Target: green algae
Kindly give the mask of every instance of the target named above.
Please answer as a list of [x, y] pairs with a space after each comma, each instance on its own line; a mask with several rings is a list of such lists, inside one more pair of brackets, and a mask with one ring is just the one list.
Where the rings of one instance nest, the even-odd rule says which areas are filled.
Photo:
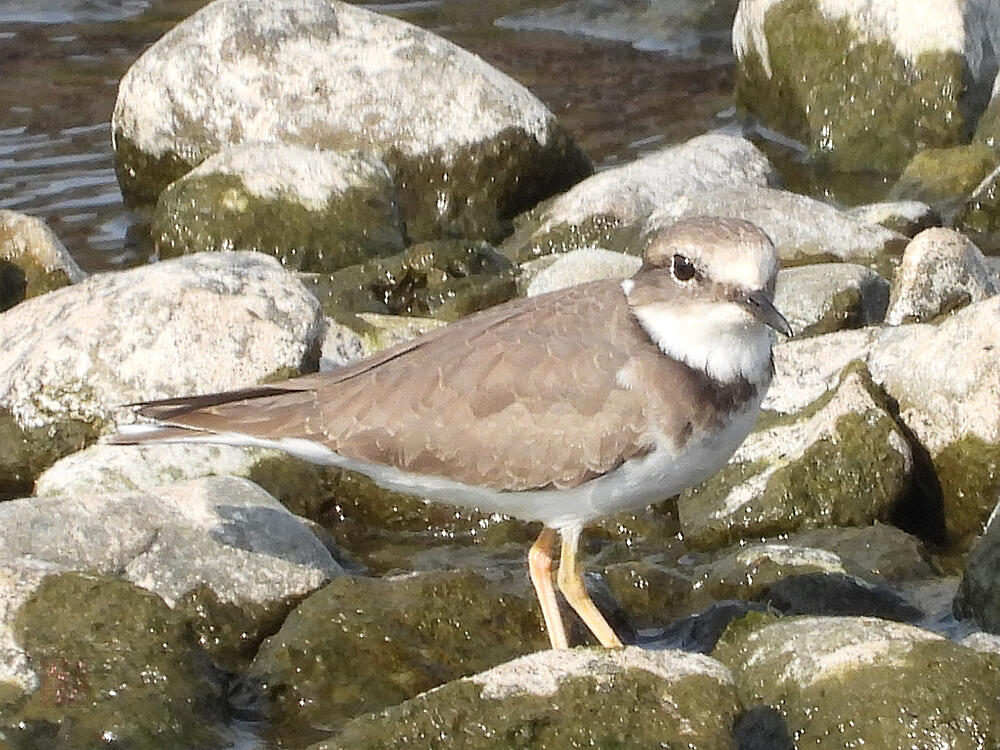
[[967, 203], [975, 190], [992, 171], [1000, 160], [996, 150], [980, 142], [947, 148], [925, 149], [916, 154], [908, 164], [889, 194], [889, 198], [895, 200], [918, 200], [930, 205], [945, 218], [955, 217]]
[[515, 220], [515, 232], [501, 245], [501, 252], [513, 262], [518, 264], [538, 258], [583, 248], [596, 247], [616, 252], [638, 255], [644, 246], [645, 230], [641, 222], [627, 224], [612, 215], [600, 214], [589, 216], [580, 223], [559, 222], [542, 229], [547, 220], [547, 203], [542, 205]]
[[613, 750], [684, 747], [702, 750], [731, 749], [731, 731], [738, 708], [731, 690], [710, 677], [696, 674], [668, 682], [641, 669], [629, 668], [598, 681], [588, 675], [563, 679], [553, 693], [545, 695], [517, 694], [499, 698], [483, 697], [483, 688], [471, 681], [452, 682], [438, 690], [382, 712], [353, 720], [331, 739], [314, 745], [312, 750], [334, 750], [338, 748], [384, 748], [413, 747], [476, 750], [519, 748], [538, 750], [591, 747]]
[[327, 314], [353, 328], [345, 313], [364, 313], [423, 316], [443, 320], [453, 320], [513, 298], [517, 292], [513, 266], [490, 245], [480, 242], [455, 240], [419, 243], [394, 256], [374, 259], [362, 264], [342, 269], [333, 274], [305, 277], [304, 282], [318, 299]]
[[64, 456], [82, 449], [96, 440], [100, 432], [100, 426], [79, 420], [64, 419], [39, 427], [22, 427], [10, 411], [0, 408], [0, 500], [30, 495], [36, 478], [47, 468]]
[[[799, 674], [785, 645], [790, 617], [780, 621], [767, 614], [751, 613], [728, 627], [711, 655], [732, 669], [743, 706], [763, 703], [782, 714], [798, 746], [823, 750], [850, 747], [903, 748], [926, 747], [968, 750], [996, 747], [1000, 738], [1000, 695], [996, 689], [1000, 678], [995, 663], [948, 640], [907, 640], [902, 637], [888, 641], [888, 652], [873, 651], [870, 660], [857, 655], [859, 646], [845, 646], [835, 658], [814, 657], [818, 665], [829, 664], [819, 673]], [[817, 648], [823, 648], [824, 627], [814, 625]]]
[[331, 196], [322, 209], [305, 206], [292, 194], [272, 198], [254, 195], [239, 176], [215, 173], [178, 180], [161, 192], [150, 231], [157, 251], [164, 258], [190, 253], [220, 250], [252, 250], [276, 256], [287, 268], [326, 273], [376, 257], [400, 253], [405, 245], [396, 205], [387, 187], [352, 188]]
[[694, 580], [678, 571], [652, 562], [642, 561], [613, 564], [604, 568], [602, 575], [613, 597], [628, 614], [635, 628], [641, 629], [661, 627], [679, 617], [690, 614], [694, 611], [689, 602], [695, 584]]
[[303, 726], [334, 727], [352, 717], [398, 703], [445, 682], [483, 670], [548, 644], [527, 578], [520, 570], [506, 578], [469, 571], [424, 573], [389, 579], [341, 577], [309, 596], [286, 619], [279, 632], [264, 642], [251, 668], [251, 676], [261, 681], [279, 735]]
[[40, 264], [25, 256], [21, 256], [14, 259], [0, 259], [0, 313], [27, 299], [38, 296], [70, 284], [71, 282], [67, 273], [63, 269], [48, 270]]
[[205, 153], [183, 155], [174, 151], [169, 151], [157, 156], [142, 151], [133, 141], [116, 129], [113, 139], [115, 172], [126, 206], [132, 208], [154, 205], [165, 188], [199, 164], [209, 154]]
[[847, 19], [828, 19], [818, 9], [814, 0], [785, 0], [772, 6], [765, 15], [764, 28], [772, 77], [768, 77], [762, 61], [755, 51], [747, 55], [737, 67], [736, 98], [738, 106], [776, 129], [805, 143], [815, 158], [841, 171], [897, 171], [921, 148], [947, 146], [962, 141], [968, 130], [960, 101], [964, 86], [965, 64], [958, 53], [924, 53], [913, 63], [904, 59], [888, 41], [871, 41], [859, 38]]
[[572, 139], [558, 124], [550, 123], [543, 144], [515, 126], [502, 130], [490, 139], [445, 152], [437, 152], [417, 158], [408, 157], [393, 149], [381, 155], [395, 175], [399, 198], [408, 236], [414, 241], [455, 238], [476, 239], [497, 242], [510, 233], [513, 218], [551, 195], [562, 192], [592, 173], [590, 162]]
[[940, 484], [944, 512], [945, 526], [949, 541], [962, 547], [967, 546], [973, 538], [982, 532], [986, 521], [1000, 498], [1000, 446], [986, 442], [972, 435], [968, 435], [947, 446], [931, 458]]
[[111, 736], [122, 746], [139, 750], [156, 750], [163, 747], [222, 747], [224, 743], [219, 728], [224, 712], [224, 695], [207, 661], [194, 642], [181, 614], [173, 611], [157, 596], [115, 578], [79, 572], [48, 576], [18, 612], [14, 622], [15, 635], [36, 666], [56, 665], [73, 689], [55, 693], [45, 682], [14, 714], [1, 720], [10, 740], [25, 747], [47, 747], [56, 750], [103, 746]]

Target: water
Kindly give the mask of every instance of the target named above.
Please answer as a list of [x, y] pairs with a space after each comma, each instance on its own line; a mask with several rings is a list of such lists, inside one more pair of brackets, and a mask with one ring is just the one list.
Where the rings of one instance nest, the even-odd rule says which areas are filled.
[[[150, 249], [140, 218], [123, 207], [114, 173], [109, 127], [119, 79], [131, 63], [167, 30], [205, 3], [199, 0], [0, 0], [0, 207], [45, 218], [83, 268], [93, 272], [145, 263]], [[612, 24], [609, 40], [575, 34], [589, 29], [563, 24], [564, 32], [498, 27], [497, 19], [530, 18], [558, 3], [534, 3], [523, 0], [417, 0], [364, 5], [423, 26], [474, 52], [527, 86], [553, 110], [600, 170], [671, 143], [680, 142], [720, 125], [719, 113], [731, 105], [732, 57], [717, 30], [705, 31], [692, 42], [692, 31], [681, 31], [664, 38], [686, 40], [677, 46]]]

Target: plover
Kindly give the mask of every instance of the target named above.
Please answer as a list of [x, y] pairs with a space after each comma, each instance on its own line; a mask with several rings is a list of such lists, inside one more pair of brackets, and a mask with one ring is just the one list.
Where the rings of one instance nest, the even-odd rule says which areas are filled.
[[553, 586], [554, 548], [561, 535], [561, 550], [556, 581], [566, 600], [605, 647], [623, 644], [587, 595], [576, 553], [583, 526], [609, 514], [663, 500], [705, 480], [723, 466], [754, 425], [772, 374], [773, 328], [790, 336], [790, 326], [772, 304], [778, 262], [771, 241], [758, 227], [741, 220], [703, 217], [683, 220], [650, 236], [639, 271], [629, 280], [594, 282], [500, 305], [337, 370], [225, 393], [163, 400], [140, 405], [139, 413], [155, 422], [130, 428], [111, 439], [116, 443], [206, 442], [277, 448], [311, 461], [361, 472], [386, 489], [543, 523], [543, 530], [528, 554], [529, 570], [553, 649], [569, 645]]

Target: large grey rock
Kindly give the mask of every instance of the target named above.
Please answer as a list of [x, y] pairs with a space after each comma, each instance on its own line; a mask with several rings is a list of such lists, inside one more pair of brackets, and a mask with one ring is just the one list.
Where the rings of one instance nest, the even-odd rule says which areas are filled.
[[981, 251], [968, 239], [952, 229], [937, 228], [926, 230], [913, 239], [905, 250], [902, 263], [897, 273], [885, 321], [892, 325], [910, 322], [926, 322], [973, 302], [978, 302], [996, 294], [1000, 288], [1000, 277], [987, 265]]
[[829, 261], [844, 261], [869, 265], [884, 263], [886, 256], [900, 251], [906, 243], [906, 237], [879, 225], [867, 223], [830, 205], [803, 195], [765, 187], [751, 186], [742, 188], [728, 187], [696, 193], [689, 193], [661, 205], [649, 220], [653, 226], [664, 226], [686, 217], [701, 215], [717, 215], [743, 219], [752, 222], [765, 231], [774, 243], [782, 264], [819, 263]]
[[992, 633], [1000, 635], [1000, 511], [995, 509], [990, 518], [985, 531], [969, 552], [966, 558], [963, 578], [954, 603], [954, 610], [957, 616], [970, 619], [980, 627]]
[[858, 206], [848, 210], [849, 215], [867, 223], [878, 224], [907, 237], [913, 237], [925, 229], [940, 225], [941, 217], [926, 203], [919, 201], [898, 200], [880, 202]]
[[96, 275], [83, 282], [24, 302], [0, 316], [0, 492], [27, 494], [34, 477], [57, 458], [84, 447], [123, 413], [121, 405], [138, 401], [243, 387], [271, 376], [315, 369], [324, 322], [316, 299], [273, 258], [253, 253], [208, 253], [116, 273]]
[[172, 29], [138, 59], [122, 78], [112, 121], [119, 181], [128, 200], [151, 203], [165, 186], [229, 143], [260, 141], [336, 150], [361, 149], [374, 153], [393, 169], [409, 238], [416, 240], [448, 236], [497, 236], [501, 223], [545, 197], [566, 188], [589, 173], [589, 164], [552, 115], [529, 91], [476, 56], [420, 28], [351, 4], [318, 0], [216, 0]]
[[645, 221], [661, 205], [678, 203], [685, 195], [726, 187], [743, 188], [776, 184], [777, 175], [765, 156], [750, 142], [740, 137], [720, 134], [709, 134], [694, 138], [682, 144], [665, 148], [627, 164], [600, 172], [518, 219], [516, 232], [503, 244], [503, 251], [515, 261], [522, 262], [544, 255], [588, 247], [641, 255], [639, 239], [645, 230]]
[[[618, 253], [594, 247], [572, 250], [557, 257], [554, 261], [534, 274], [527, 286], [526, 295], [530, 297], [587, 282], [608, 279], [627, 279], [638, 271], [642, 262], [640, 257], [623, 253]], [[528, 263], [541, 263], [548, 260], [544, 258]]]
[[738, 58], [736, 96], [738, 104], [772, 128], [805, 144], [809, 151], [844, 171], [899, 170], [916, 150], [930, 146], [944, 146], [960, 142], [969, 126], [984, 110], [997, 69], [991, 50], [998, 47], [1000, 9], [990, 0], [867, 0], [741, 0], [734, 23], [733, 45]]
[[386, 748], [422, 744], [427, 737], [436, 737], [435, 748], [483, 747], [500, 750], [527, 743], [534, 747], [696, 747], [702, 750], [724, 750], [732, 747], [731, 733], [739, 710], [730, 673], [717, 662], [705, 656], [674, 651], [649, 651], [637, 648], [617, 650], [549, 650], [527, 655], [476, 675], [454, 682], [385, 711], [355, 719], [326, 741], [314, 745], [311, 750], [332, 750], [336, 748]]
[[778, 619], [755, 612], [730, 626], [711, 655], [732, 669], [743, 705], [762, 703], [780, 712], [797, 747], [812, 747], [821, 750], [861, 746], [892, 750], [916, 747], [943, 747], [972, 750], [1000, 743], [1000, 694], [996, 689], [996, 672], [986, 658], [941, 636], [910, 625], [865, 617], [799, 617]]
[[0, 210], [0, 313], [27, 298], [34, 297], [57, 288], [82, 281], [86, 276], [52, 230], [40, 219], [8, 210]]
[[285, 267], [303, 271], [329, 272], [373, 258], [403, 252], [405, 242], [391, 174], [382, 161], [366, 153], [317, 150], [295, 145], [245, 143], [223, 148], [165, 189], [159, 198], [150, 231], [157, 251], [162, 258], [197, 252], [220, 250], [253, 250], [277, 256]]
[[716, 549], [742, 539], [766, 537], [818, 526], [843, 526], [866, 525], [877, 520], [885, 521], [908, 488], [914, 461], [908, 443], [863, 369], [847, 370], [836, 390], [794, 417], [758, 427], [737, 450], [725, 468], [705, 483], [682, 494], [677, 504], [685, 542], [698, 549]]
[[864, 327], [882, 322], [889, 299], [889, 283], [871, 269], [856, 264], [840, 263], [824, 263], [779, 270], [774, 301], [776, 306], [789, 322], [796, 336], [810, 336], [844, 329]]

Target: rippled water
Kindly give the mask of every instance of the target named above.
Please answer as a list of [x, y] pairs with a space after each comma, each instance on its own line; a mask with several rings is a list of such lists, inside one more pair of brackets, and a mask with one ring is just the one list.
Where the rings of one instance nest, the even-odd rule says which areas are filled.
[[[110, 119], [120, 77], [143, 50], [176, 23], [203, 5], [205, 0], [0, 0], [0, 207], [44, 217], [85, 269], [95, 271], [143, 263], [148, 254], [148, 241], [136, 217], [123, 207], [114, 174], [110, 137]], [[606, 168], [668, 143], [681, 141], [717, 126], [717, 114], [729, 106], [732, 62], [725, 37], [716, 31], [672, 31], [658, 36], [614, 18], [597, 28], [582, 29], [614, 38], [600, 39], [575, 34], [573, 13], [546, 14], [556, 3], [534, 3], [523, 0], [416, 0], [365, 4], [430, 29], [475, 52], [527, 86], [549, 106], [576, 137], [598, 168]], [[547, 26], [564, 32], [535, 29]]]

